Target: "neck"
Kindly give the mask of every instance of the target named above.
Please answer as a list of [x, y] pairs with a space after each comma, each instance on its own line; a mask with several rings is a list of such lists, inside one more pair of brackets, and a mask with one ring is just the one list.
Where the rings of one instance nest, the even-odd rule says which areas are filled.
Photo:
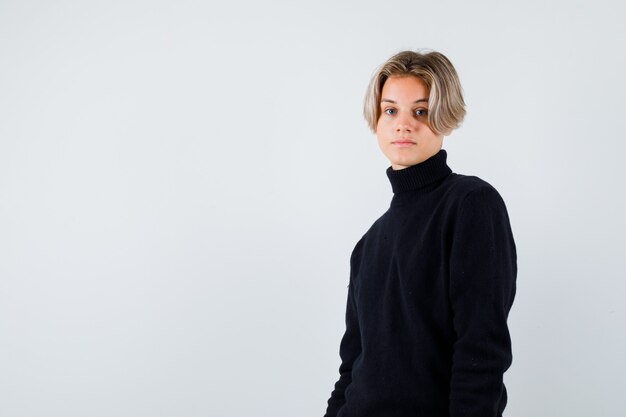
[[440, 149], [438, 153], [419, 163], [402, 169], [396, 170], [391, 166], [387, 168], [386, 172], [392, 187], [393, 193], [395, 194], [407, 191], [416, 190], [420, 189], [444, 177], [453, 171], [446, 163], [447, 157], [447, 153], [444, 149]]

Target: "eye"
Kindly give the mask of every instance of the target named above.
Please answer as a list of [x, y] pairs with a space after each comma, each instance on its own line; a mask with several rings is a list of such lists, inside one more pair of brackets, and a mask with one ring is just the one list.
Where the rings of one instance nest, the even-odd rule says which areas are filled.
[[415, 112], [416, 115], [419, 116], [426, 116], [428, 113], [427, 109], [416, 109]]
[[394, 114], [389, 112], [395, 112], [395, 109], [391, 108], [388, 108], [384, 110], [384, 113], [389, 115]]

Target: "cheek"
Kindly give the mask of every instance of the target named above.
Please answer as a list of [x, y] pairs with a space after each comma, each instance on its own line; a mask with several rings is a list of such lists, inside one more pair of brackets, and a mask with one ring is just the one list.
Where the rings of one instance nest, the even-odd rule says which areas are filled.
[[381, 120], [379, 120], [376, 125], [376, 134], [380, 139], [380, 136], [382, 132], [382, 125], [380, 121]]
[[388, 125], [382, 117], [381, 116], [378, 120], [376, 127], [377, 134], [379, 132], [384, 132], [388, 130]]
[[384, 130], [380, 124], [377, 127], [376, 134], [377, 140], [379, 144], [379, 145], [383, 145], [386, 141], [387, 143], [386, 137], [389, 135], [385, 134]]

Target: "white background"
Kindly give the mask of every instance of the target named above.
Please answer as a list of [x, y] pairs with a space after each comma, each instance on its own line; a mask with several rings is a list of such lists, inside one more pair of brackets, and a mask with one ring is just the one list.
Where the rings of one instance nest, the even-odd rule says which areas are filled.
[[464, 125], [444, 141], [450, 167], [457, 173], [479, 176], [496, 187], [507, 204], [518, 251], [518, 293], [509, 319], [514, 361], [505, 378], [509, 394], [507, 417], [618, 416], [626, 409], [625, 219], [623, 155], [626, 82], [624, 7], [619, 1], [417, 2], [207, 2], [205, 1], [0, 1], [0, 417], [322, 416], [338, 372], [350, 253], [357, 240], [389, 204], [392, 194], [385, 170], [389, 165], [362, 117], [362, 100], [371, 74], [388, 56], [405, 49], [431, 48], [446, 54], [457, 68], [467, 97], [468, 114]]

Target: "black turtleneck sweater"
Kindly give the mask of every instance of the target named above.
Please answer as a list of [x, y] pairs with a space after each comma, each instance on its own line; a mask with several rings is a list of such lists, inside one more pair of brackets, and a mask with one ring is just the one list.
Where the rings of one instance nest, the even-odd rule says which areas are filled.
[[441, 149], [437, 154], [418, 164], [399, 170], [388, 168], [386, 172], [394, 193], [388, 210], [378, 218], [356, 244], [350, 257], [350, 272], [345, 319], [346, 326], [339, 350], [341, 361], [338, 379], [330, 396], [325, 417], [490, 417], [501, 416], [508, 399], [502, 376], [512, 362], [511, 342], [506, 320], [516, 292], [517, 259], [514, 240], [505, 203], [494, 187], [480, 178], [453, 173], [446, 163], [446, 151]]

